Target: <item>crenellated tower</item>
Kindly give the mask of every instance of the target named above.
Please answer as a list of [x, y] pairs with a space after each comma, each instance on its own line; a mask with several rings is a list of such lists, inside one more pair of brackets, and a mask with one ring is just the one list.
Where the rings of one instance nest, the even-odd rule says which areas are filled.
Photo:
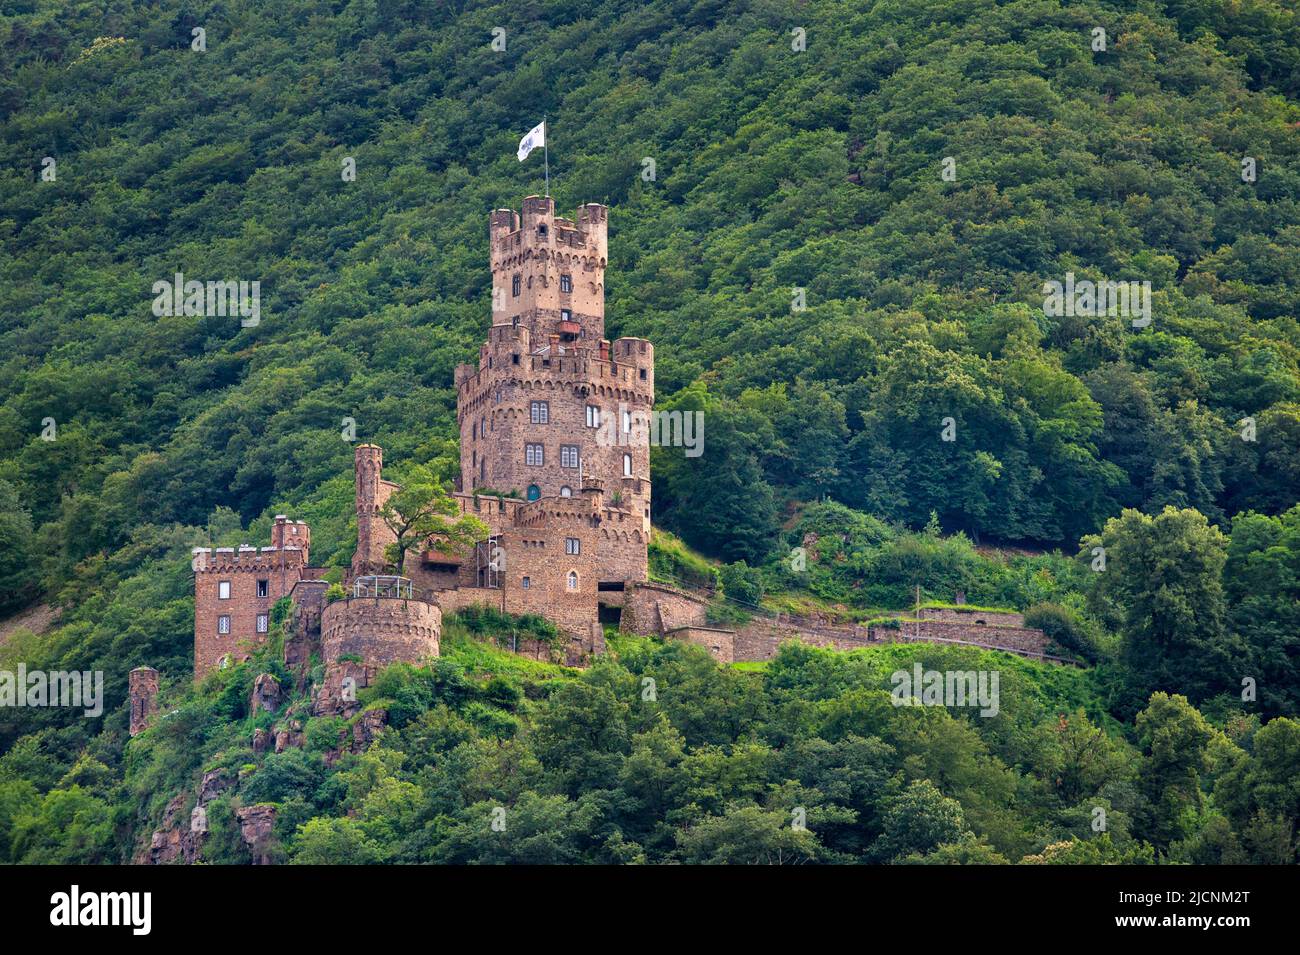
[[578, 496], [588, 481], [598, 481], [604, 489], [604, 505], [634, 518], [643, 540], [649, 533], [650, 490], [648, 428], [654, 397], [654, 349], [648, 341], [628, 337], [611, 342], [604, 337], [604, 278], [607, 261], [608, 208], [594, 203], [583, 205], [573, 220], [556, 217], [552, 198], [532, 196], [524, 200], [522, 212], [499, 208], [490, 215], [490, 263], [493, 281], [493, 320], [476, 365], [460, 365], [456, 372], [461, 448], [461, 491], [488, 489], [528, 499]]

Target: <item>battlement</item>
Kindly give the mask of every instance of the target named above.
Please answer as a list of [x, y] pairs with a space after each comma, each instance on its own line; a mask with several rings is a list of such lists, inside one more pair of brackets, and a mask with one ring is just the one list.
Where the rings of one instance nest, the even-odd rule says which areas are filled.
[[372, 665], [381, 666], [396, 662], [421, 663], [439, 655], [441, 612], [436, 603], [407, 596], [351, 596], [325, 605], [321, 619], [321, 643], [325, 662], [329, 665], [338, 664], [343, 657], [356, 657]]
[[553, 198], [530, 195], [523, 200], [522, 214], [506, 209], [493, 210], [489, 219], [493, 271], [505, 261], [519, 261], [525, 252], [581, 252], [597, 257], [603, 269], [607, 252], [608, 208], [600, 204], [589, 203], [579, 207], [575, 220], [556, 217]]
[[555, 332], [570, 340], [600, 341], [604, 334], [604, 271], [606, 267], [608, 210], [597, 203], [581, 206], [575, 221], [556, 217], [552, 198], [531, 196], [524, 200], [521, 214], [508, 210], [494, 210], [489, 220], [493, 323], [527, 327], [536, 342]]
[[308, 551], [297, 545], [256, 547], [242, 544], [239, 548], [227, 547], [212, 548], [204, 547], [192, 547], [193, 562], [192, 566], [196, 573], [256, 573], [280, 570], [285, 567], [296, 568], [306, 567], [308, 563]]

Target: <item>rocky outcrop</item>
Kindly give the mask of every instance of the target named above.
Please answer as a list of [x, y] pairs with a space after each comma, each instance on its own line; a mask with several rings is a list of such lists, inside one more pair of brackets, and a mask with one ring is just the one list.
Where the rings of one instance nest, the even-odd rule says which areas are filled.
[[295, 719], [287, 722], [281, 727], [276, 730], [275, 735], [274, 749], [275, 753], [281, 753], [290, 748], [301, 748], [304, 742], [304, 736], [302, 723]]
[[240, 826], [241, 838], [252, 854], [254, 865], [266, 865], [274, 862], [270, 850], [274, 843], [274, 826], [276, 815], [276, 806], [267, 804], [238, 808], [236, 815]]
[[359, 711], [360, 706], [357, 700], [357, 691], [369, 686], [377, 671], [375, 667], [354, 661], [341, 661], [327, 665], [323, 682], [313, 690], [312, 714], [317, 716], [341, 715], [350, 717]]
[[324, 753], [324, 760], [327, 766], [332, 766], [346, 754], [357, 754], [363, 752], [381, 736], [387, 721], [387, 711], [382, 709], [364, 711], [349, 729], [345, 728], [340, 731], [338, 748]]
[[186, 820], [184, 807], [189, 799], [184, 791], [172, 798], [165, 809], [161, 827], [152, 834], [149, 847], [138, 854], [134, 860], [138, 864], [160, 865], [181, 862], [189, 864], [198, 860], [208, 832], [207, 805], [232, 787], [233, 782], [227, 770], [219, 769], [205, 773], [200, 783], [194, 807]]
[[255, 714], [261, 711], [273, 713], [279, 708], [281, 697], [281, 688], [275, 677], [268, 673], [262, 673], [256, 678], [250, 702], [250, 712]]

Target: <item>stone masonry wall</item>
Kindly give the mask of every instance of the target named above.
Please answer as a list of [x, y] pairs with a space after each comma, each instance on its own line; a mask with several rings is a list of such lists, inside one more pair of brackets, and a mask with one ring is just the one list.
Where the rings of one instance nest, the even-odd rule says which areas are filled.
[[663, 635], [672, 630], [684, 627], [707, 627], [707, 603], [703, 599], [668, 586], [649, 582], [640, 582], [630, 586], [625, 590], [620, 628], [626, 632], [647, 635]]
[[921, 608], [919, 616], [924, 619], [968, 625], [999, 627], [1024, 627], [1024, 619], [1022, 614], [1013, 612], [984, 611], [959, 607], [957, 608]]
[[381, 597], [357, 597], [335, 601], [326, 607], [322, 616], [322, 647], [326, 664], [335, 663], [344, 655], [357, 655], [368, 664], [380, 666], [395, 662], [420, 663], [439, 654], [439, 639], [441, 631], [441, 610], [436, 606], [423, 600]]
[[147, 729], [157, 709], [157, 697], [159, 690], [159, 671], [150, 667], [138, 667], [129, 672], [129, 734], [134, 736]]
[[735, 662], [734, 642], [736, 635], [734, 631], [707, 627], [681, 627], [671, 631], [666, 635], [673, 639], [678, 639], [700, 646], [709, 651], [717, 662], [727, 664]]
[[1019, 627], [997, 627], [924, 620], [918, 623], [906, 621], [897, 629], [874, 624], [870, 629], [872, 639], [881, 642], [945, 642], [964, 643], [991, 649], [1001, 649], [1027, 656], [1042, 658], [1045, 654], [1048, 641], [1042, 630]]

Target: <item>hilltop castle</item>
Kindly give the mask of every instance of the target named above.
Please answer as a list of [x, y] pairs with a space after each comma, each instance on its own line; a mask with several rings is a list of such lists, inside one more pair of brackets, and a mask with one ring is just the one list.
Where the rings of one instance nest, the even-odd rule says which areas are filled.
[[301, 657], [317, 647], [327, 664], [326, 692], [346, 676], [365, 679], [367, 670], [398, 660], [416, 661], [437, 655], [442, 613], [478, 604], [510, 613], [543, 615], [566, 635], [565, 660], [577, 664], [604, 649], [602, 620], [617, 622], [628, 587], [646, 579], [651, 487], [645, 426], [654, 400], [654, 349], [645, 339], [605, 339], [604, 303], [608, 210], [600, 204], [583, 205], [574, 221], [556, 217], [552, 198], [525, 198], [521, 214], [505, 208], [490, 214], [490, 261], [493, 283], [493, 320], [476, 365], [459, 365], [455, 373], [461, 466], [454, 497], [462, 513], [473, 513], [489, 530], [468, 554], [450, 553], [432, 539], [408, 558], [404, 578], [393, 577], [384, 551], [395, 539], [379, 511], [398, 486], [384, 478], [382, 448], [367, 443], [355, 448], [356, 551], [344, 581], [348, 597], [327, 603], [323, 568], [310, 566], [310, 528], [277, 515], [270, 547], [195, 549], [195, 677], [200, 677], [227, 658], [244, 656], [269, 633], [271, 606], [287, 595], [294, 604], [296, 642], [285, 653]]
[[[1046, 639], [1011, 613], [989, 625], [988, 614], [934, 612], [912, 623], [838, 626], [756, 618], [735, 632], [709, 626], [706, 599], [647, 580], [651, 492], [648, 425], [654, 400], [654, 348], [644, 339], [603, 337], [608, 210], [600, 204], [583, 205], [574, 221], [556, 217], [550, 197], [525, 198], [522, 213], [496, 209], [489, 220], [493, 322], [476, 364], [455, 368], [461, 463], [453, 496], [460, 513], [476, 515], [488, 529], [467, 553], [452, 552], [435, 536], [407, 556], [403, 577], [394, 576], [385, 553], [395, 538], [380, 511], [398, 486], [383, 477], [383, 451], [371, 443], [354, 449], [357, 548], [344, 577], [344, 595], [329, 594], [324, 569], [310, 565], [311, 528], [282, 514], [274, 518], [270, 547], [195, 548], [195, 679], [230, 660], [247, 657], [270, 633], [272, 608], [284, 596], [292, 601], [283, 654], [301, 677], [314, 654], [326, 665], [312, 708], [318, 713], [352, 712], [355, 688], [368, 685], [380, 667], [397, 661], [420, 663], [439, 654], [443, 613], [481, 605], [511, 614], [537, 614], [557, 625], [563, 646], [523, 646], [579, 666], [604, 650], [603, 625], [612, 623], [629, 632], [668, 636], [702, 645], [720, 662], [769, 659], [786, 639], [846, 648], [899, 639], [984, 646], [1044, 658]], [[154, 670], [133, 674], [133, 727], [145, 725], [158, 681]]]

